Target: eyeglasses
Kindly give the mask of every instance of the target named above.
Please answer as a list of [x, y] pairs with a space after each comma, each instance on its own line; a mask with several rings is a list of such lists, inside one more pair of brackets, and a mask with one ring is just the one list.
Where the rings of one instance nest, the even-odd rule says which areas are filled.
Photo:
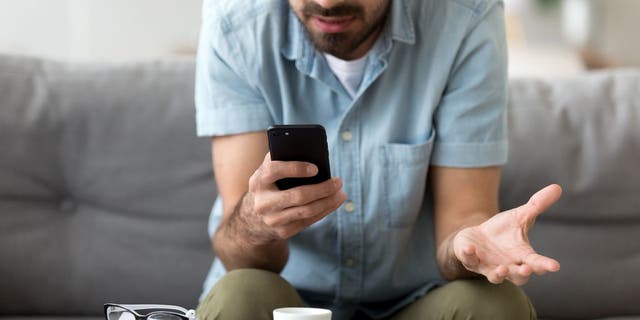
[[104, 305], [105, 320], [197, 320], [194, 310], [188, 310], [177, 306], [167, 305], [152, 305], [136, 304], [124, 305], [109, 303]]

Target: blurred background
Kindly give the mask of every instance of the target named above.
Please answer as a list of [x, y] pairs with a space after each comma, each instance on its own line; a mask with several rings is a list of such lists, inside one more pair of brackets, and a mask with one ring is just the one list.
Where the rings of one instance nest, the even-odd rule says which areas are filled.
[[[201, 0], [0, 0], [0, 53], [20, 54], [74, 61], [104, 61], [115, 62], [160, 59], [175, 59], [192, 58], [195, 53], [198, 37]], [[505, 0], [510, 56], [510, 76], [570, 76], [593, 69], [640, 66], [640, 0]]]

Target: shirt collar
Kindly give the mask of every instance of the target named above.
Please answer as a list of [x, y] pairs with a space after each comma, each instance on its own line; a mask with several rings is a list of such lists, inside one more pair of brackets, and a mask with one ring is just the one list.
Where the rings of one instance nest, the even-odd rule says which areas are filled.
[[[287, 34], [285, 37], [286, 41], [281, 51], [282, 55], [289, 60], [310, 60], [309, 53], [314, 51], [313, 45], [308, 38], [305, 27], [298, 19], [293, 11], [289, 7], [288, 25], [286, 29]], [[390, 35], [392, 39], [401, 42], [412, 45], [415, 44], [415, 26], [406, 0], [391, 0], [391, 11], [389, 15], [390, 20], [386, 32]]]

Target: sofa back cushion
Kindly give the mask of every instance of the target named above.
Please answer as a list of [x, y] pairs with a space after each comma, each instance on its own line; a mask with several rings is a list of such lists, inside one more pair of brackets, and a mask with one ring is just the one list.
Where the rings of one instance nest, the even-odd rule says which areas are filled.
[[[0, 261], [0, 314], [97, 315], [103, 302], [166, 303], [194, 307], [212, 257], [205, 222], [216, 192], [210, 167], [209, 140], [195, 138], [193, 98], [193, 62], [151, 63], [128, 65], [69, 65], [0, 55]], [[640, 70], [593, 74], [568, 80], [513, 80], [510, 85], [510, 160], [503, 170], [501, 208], [511, 208], [526, 202], [532, 193], [550, 183], [559, 183], [565, 188], [562, 200], [541, 217], [529, 237], [541, 253], [557, 258], [563, 266], [559, 273], [533, 279], [525, 288], [543, 318], [591, 318], [640, 313], [637, 295], [640, 289], [640, 172], [636, 168], [640, 163]]]
[[193, 94], [194, 62], [111, 65], [92, 66], [79, 64], [70, 65], [17, 57], [0, 56], [0, 261], [0, 314], [96, 315], [101, 313], [103, 303], [110, 301], [132, 303], [167, 303], [195, 307], [212, 254], [206, 230], [207, 216], [216, 194], [210, 163], [210, 141], [195, 137]]
[[511, 208], [523, 203], [538, 189], [550, 183], [560, 183], [564, 189], [563, 198], [550, 210], [541, 216], [530, 235], [531, 240], [541, 253], [557, 258], [561, 263], [561, 271], [555, 274], [533, 279], [526, 288], [541, 316], [551, 318], [572, 318], [581, 319], [630, 314], [640, 315], [640, 306], [637, 302], [640, 286], [640, 169], [640, 70], [623, 70], [613, 72], [597, 73], [570, 79], [544, 80], [513, 80], [510, 86], [510, 141], [509, 164], [504, 168], [501, 192], [501, 208]]

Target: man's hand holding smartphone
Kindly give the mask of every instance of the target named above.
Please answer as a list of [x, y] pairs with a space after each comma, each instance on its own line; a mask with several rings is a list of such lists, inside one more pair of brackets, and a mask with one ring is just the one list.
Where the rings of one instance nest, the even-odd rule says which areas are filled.
[[315, 223], [339, 208], [346, 199], [346, 195], [341, 189], [343, 184], [340, 178], [333, 178], [316, 184], [299, 186], [285, 190], [281, 190], [276, 186], [276, 181], [286, 178], [296, 178], [313, 177], [319, 172], [316, 165], [307, 162], [291, 161], [272, 161], [269, 152], [265, 157], [263, 162], [250, 178], [248, 191], [242, 201], [243, 210], [239, 210], [242, 216], [240, 220], [244, 223], [251, 243], [255, 245], [267, 244], [275, 241], [288, 239]]

